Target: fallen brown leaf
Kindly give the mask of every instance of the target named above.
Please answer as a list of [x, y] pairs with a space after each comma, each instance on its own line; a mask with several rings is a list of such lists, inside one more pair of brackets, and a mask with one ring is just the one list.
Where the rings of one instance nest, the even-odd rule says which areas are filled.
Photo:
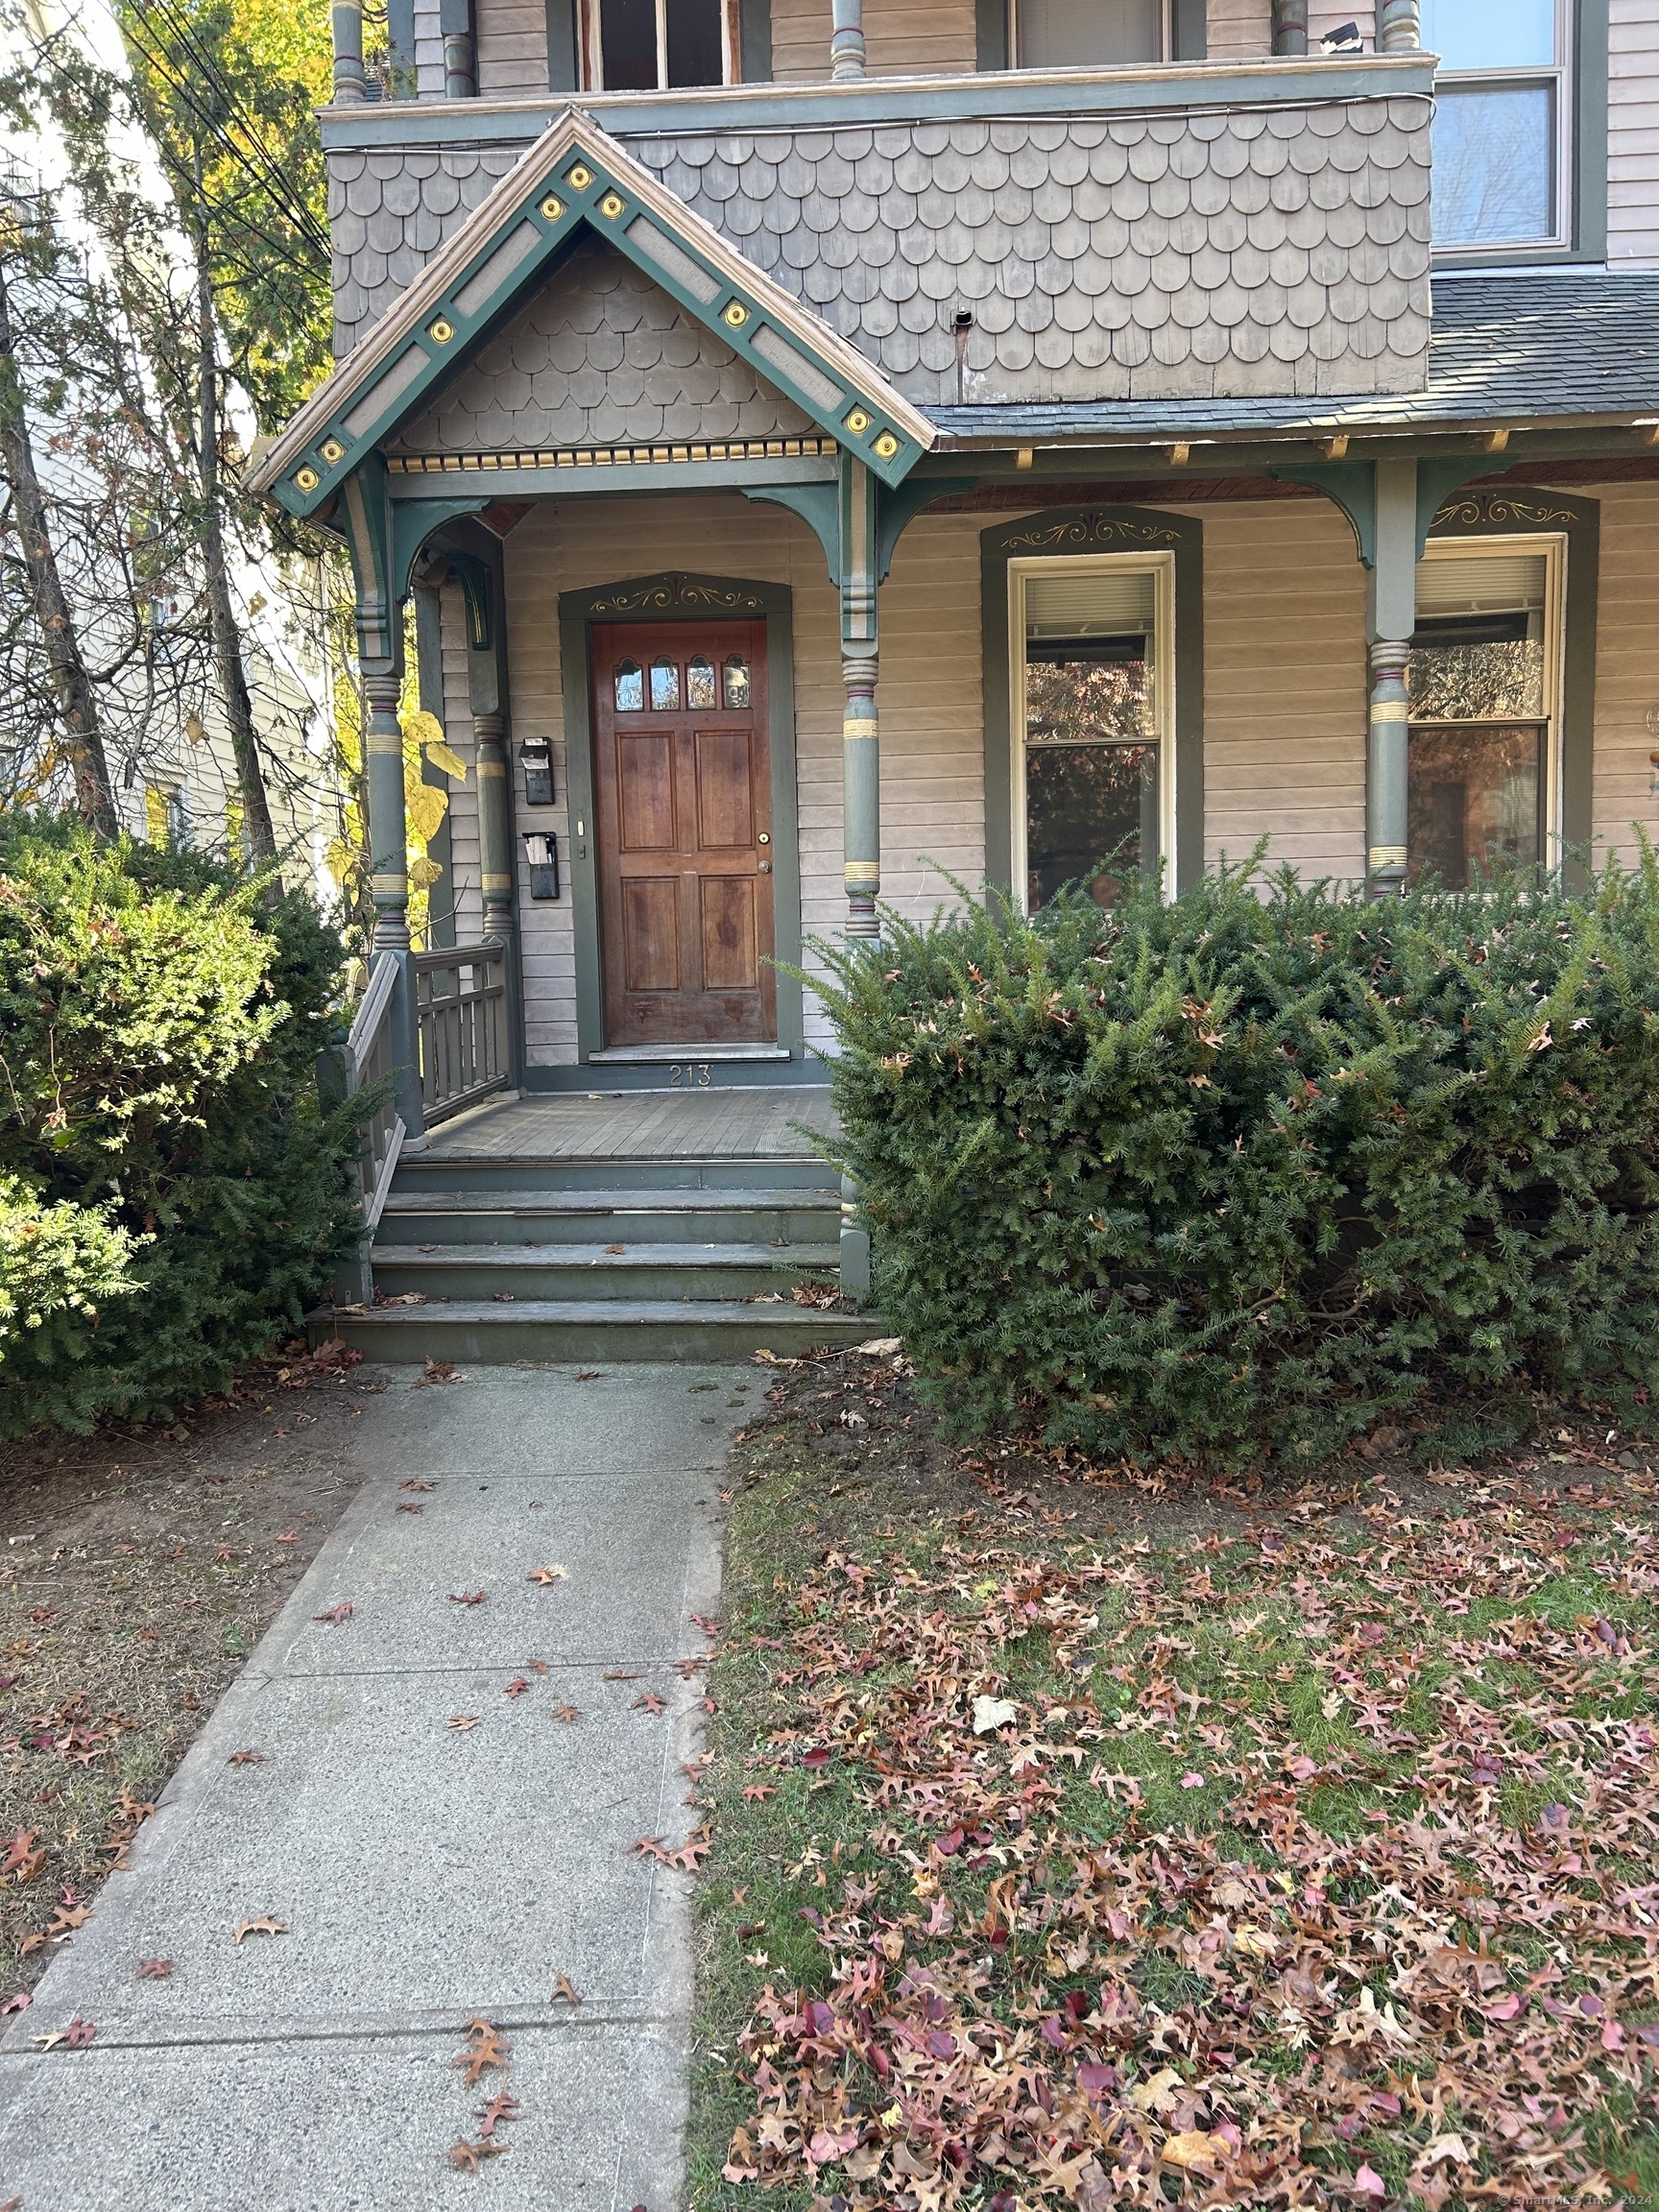
[[354, 1608], [350, 1601], [344, 1601], [313, 1617], [316, 1621], [333, 1625], [343, 1624], [345, 1621], [352, 1617]]
[[552, 1708], [552, 1717], [559, 1721], [566, 1723], [574, 1722], [579, 1717], [579, 1709], [567, 1702]]
[[573, 2006], [579, 2006], [583, 2001], [565, 1975], [562, 1974], [557, 1975], [553, 2002], [565, 2002]]
[[451, 2165], [459, 2170], [476, 2172], [484, 2159], [506, 2153], [510, 2146], [486, 2138], [481, 2138], [476, 2142], [461, 2139], [450, 2147], [448, 2154]]
[[457, 1732], [467, 1732], [478, 1726], [479, 1717], [452, 1713], [445, 1723], [448, 1728]]
[[486, 1601], [489, 1593], [481, 1589], [471, 1593], [449, 1593], [449, 1601], [465, 1606], [475, 1606]]
[[531, 1685], [525, 1677], [517, 1677], [505, 1687], [505, 1695], [511, 1699], [516, 1699], [529, 1693]]
[[541, 1567], [530, 1572], [526, 1578], [530, 1582], [545, 1587], [567, 1577], [567, 1569], [561, 1565]]
[[265, 1762], [266, 1755], [252, 1749], [241, 1749], [229, 1755], [226, 1763], [232, 1767], [240, 1767]]
[[266, 1913], [241, 1921], [233, 1932], [235, 1943], [240, 1946], [249, 1935], [281, 1936], [289, 1932], [287, 1924]]
[[512, 2048], [487, 2019], [478, 2016], [469, 2023], [467, 2045], [448, 2062], [452, 2067], [464, 2069], [467, 2086], [474, 2087], [486, 2069], [505, 2069]]
[[174, 1971], [174, 1960], [166, 1959], [149, 1959], [138, 1961], [137, 1978], [159, 1980], [170, 1978]]
[[481, 2140], [493, 2137], [497, 2128], [517, 2121], [522, 2115], [517, 2100], [504, 2089], [476, 2111], [480, 2122], [479, 2136]]
[[399, 1489], [414, 1492], [431, 1492], [436, 1488], [433, 1482], [420, 1479], [405, 1479], [398, 1483]]

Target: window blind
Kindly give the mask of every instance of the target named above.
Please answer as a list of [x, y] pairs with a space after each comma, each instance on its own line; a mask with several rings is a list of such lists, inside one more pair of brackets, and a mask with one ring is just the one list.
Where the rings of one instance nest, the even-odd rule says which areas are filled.
[[1416, 604], [1419, 616], [1543, 610], [1545, 604], [1548, 565], [1547, 556], [1539, 553], [1425, 560], [1418, 564], [1416, 574]]
[[1053, 571], [1028, 575], [1025, 580], [1026, 636], [1031, 638], [1110, 637], [1150, 633], [1155, 621], [1156, 578], [1149, 570], [1115, 569], [1069, 574]]

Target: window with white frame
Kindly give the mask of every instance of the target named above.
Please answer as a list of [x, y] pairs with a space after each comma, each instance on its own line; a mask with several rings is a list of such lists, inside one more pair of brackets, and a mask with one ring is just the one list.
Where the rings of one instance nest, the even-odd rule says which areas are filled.
[[1172, 0], [1009, 0], [1010, 51], [1020, 68], [1104, 68], [1166, 60], [1172, 55]]
[[1574, 12], [1571, 0], [1422, 0], [1422, 44], [1439, 57], [1433, 138], [1433, 212], [1435, 247], [1467, 251], [1562, 246], [1570, 242], [1572, 197], [1569, 180]]
[[1173, 848], [1173, 556], [1104, 555], [1014, 562], [1009, 566], [1015, 748], [1014, 874], [1032, 911], [1068, 884], [1084, 888], [1103, 906], [1114, 903], [1125, 877], [1151, 877]]
[[1553, 859], [1552, 841], [1559, 833], [1561, 633], [1566, 541], [1552, 537], [1491, 539], [1431, 544], [1417, 569], [1416, 624], [1408, 667], [1408, 864], [1412, 880], [1429, 872], [1448, 888], [1464, 888], [1476, 876]]
[[717, 85], [734, 80], [732, 12], [724, 0], [587, 0], [588, 80], [591, 90], [645, 90]]

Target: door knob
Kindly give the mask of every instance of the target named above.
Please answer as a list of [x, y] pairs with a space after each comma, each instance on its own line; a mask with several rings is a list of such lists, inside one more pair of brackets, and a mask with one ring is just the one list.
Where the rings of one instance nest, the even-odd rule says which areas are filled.
[[758, 873], [764, 874], [772, 872], [772, 863], [769, 858], [761, 858], [757, 865]]

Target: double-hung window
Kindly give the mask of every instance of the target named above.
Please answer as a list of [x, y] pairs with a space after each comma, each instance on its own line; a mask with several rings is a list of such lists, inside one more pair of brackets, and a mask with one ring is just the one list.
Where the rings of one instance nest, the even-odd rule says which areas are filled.
[[1560, 809], [1560, 671], [1565, 543], [1557, 538], [1508, 538], [1431, 544], [1417, 572], [1417, 615], [1408, 666], [1408, 861], [1411, 878], [1431, 873], [1447, 888], [1464, 888], [1476, 875], [1550, 860]]
[[725, 0], [588, 0], [587, 34], [589, 88], [609, 90], [644, 90], [718, 85], [732, 80], [732, 36]]
[[1433, 133], [1434, 238], [1437, 249], [1492, 251], [1560, 247], [1571, 243], [1572, 0], [1422, 0], [1422, 44], [1439, 57]]
[[1165, 60], [1173, 54], [1173, 0], [1010, 0], [1010, 47], [1021, 68], [1108, 68]]
[[1113, 904], [1123, 875], [1151, 876], [1173, 848], [1172, 726], [1173, 556], [1103, 555], [1012, 562], [1009, 566], [1014, 726], [1017, 735], [1013, 818], [1015, 881], [1023, 883], [1027, 911], [1037, 909], [1067, 884], [1087, 889], [1101, 905]]

